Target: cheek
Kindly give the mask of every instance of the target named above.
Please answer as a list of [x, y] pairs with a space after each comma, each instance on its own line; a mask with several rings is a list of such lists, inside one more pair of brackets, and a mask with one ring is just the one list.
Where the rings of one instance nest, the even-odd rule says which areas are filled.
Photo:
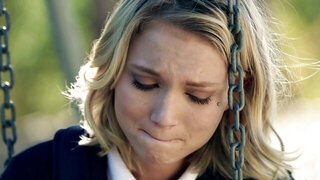
[[212, 113], [204, 114], [202, 117], [203, 120], [198, 123], [202, 126], [200, 127], [203, 132], [207, 132], [212, 135], [215, 131], [216, 128], [219, 124], [221, 120], [223, 114], [223, 110], [225, 109], [219, 107], [219, 109]]
[[202, 111], [192, 116], [192, 119], [189, 119], [188, 127], [189, 136], [191, 144], [195, 144], [194, 145], [196, 149], [201, 147], [211, 138], [219, 124], [223, 115], [224, 109], [225, 108], [215, 107], [211, 107], [206, 111]]
[[130, 79], [127, 77], [122, 77], [119, 81], [115, 89], [115, 110], [116, 116], [121, 127], [126, 126], [133, 123], [137, 123], [143, 118], [146, 113], [146, 107], [148, 107], [144, 101], [145, 98], [140, 96], [138, 92], [136, 94], [136, 90], [130, 83]]
[[120, 81], [116, 87], [115, 90], [115, 110], [116, 116], [120, 124], [123, 124], [122, 121], [126, 121], [127, 117], [130, 116], [134, 115], [134, 107], [136, 106], [131, 106], [132, 102], [133, 100], [134, 102], [134, 97], [132, 96], [130, 92], [130, 88], [122, 81], [124, 80], [120, 80]]

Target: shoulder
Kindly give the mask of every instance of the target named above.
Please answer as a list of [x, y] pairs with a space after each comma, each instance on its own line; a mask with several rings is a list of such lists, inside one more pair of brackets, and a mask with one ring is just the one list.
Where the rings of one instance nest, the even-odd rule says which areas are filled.
[[228, 180], [228, 178], [223, 177], [219, 172], [215, 170], [210, 166], [209, 166], [204, 173], [197, 177], [197, 180], [209, 180], [207, 179], [214, 180]]
[[106, 163], [105, 157], [101, 157], [97, 155], [97, 148], [90, 146], [78, 146], [79, 137], [86, 132], [81, 127], [77, 126], [73, 126], [68, 128], [57, 131], [53, 139], [49, 141], [31, 147], [15, 156], [11, 161], [0, 179], [73, 179], [90, 179], [93, 177], [96, 179], [101, 179], [100, 176], [106, 177], [104, 168]]
[[104, 179], [107, 177], [106, 172], [106, 157], [99, 157], [98, 153], [100, 149], [95, 146], [79, 146], [78, 141], [80, 140], [80, 136], [85, 133], [84, 129], [78, 126], [74, 126], [67, 129], [59, 130], [56, 134], [54, 138], [53, 145], [53, 170], [55, 179]]
[[57, 142], [66, 143], [67, 143], [71, 141], [76, 141], [80, 140], [80, 136], [84, 134], [85, 132], [85, 130], [79, 126], [72, 126], [70, 127], [65, 129], [61, 129], [56, 132], [53, 140]]
[[12, 158], [9, 164], [4, 172], [0, 178], [1, 180], [18, 179], [25, 179], [29, 177], [31, 177], [28, 179], [40, 179], [35, 177], [36, 173], [38, 177], [45, 177], [46, 175], [50, 176], [50, 172], [48, 172], [48, 169], [50, 169], [52, 160], [50, 155], [52, 151], [52, 141], [48, 141], [48, 142], [41, 143], [30, 148], [20, 153]]
[[[214, 170], [210, 167], [208, 168], [207, 168], [205, 172], [199, 176], [198, 175], [197, 180], [209, 180], [207, 179], [214, 180], [231, 180], [230, 178], [226, 178], [219, 173], [218, 171]], [[292, 177], [292, 172], [288, 170], [287, 171], [290, 178], [290, 180], [294, 180], [293, 175]], [[246, 178], [243, 180], [256, 180], [253, 178]]]
[[73, 126], [66, 129], [61, 129], [58, 131], [56, 133], [52, 142], [53, 154], [55, 156], [64, 156], [67, 154], [68, 154], [81, 151], [82, 149], [78, 144], [79, 139], [80, 141], [80, 136], [84, 134], [86, 132], [79, 126]]
[[[213, 180], [232, 180], [229, 178], [227, 178], [222, 175], [216, 170], [215, 171], [212, 167], [208, 167], [210, 168], [207, 168], [205, 172], [199, 176], [198, 175], [197, 180], [210, 180], [208, 179]], [[255, 180], [252, 178], [246, 178], [243, 180]]]

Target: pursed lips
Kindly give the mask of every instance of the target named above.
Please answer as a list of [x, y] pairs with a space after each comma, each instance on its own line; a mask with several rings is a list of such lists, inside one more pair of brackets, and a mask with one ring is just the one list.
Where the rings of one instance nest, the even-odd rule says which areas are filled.
[[182, 140], [180, 139], [175, 138], [171, 139], [163, 139], [156, 137], [152, 135], [147, 131], [143, 129], [140, 129], [143, 133], [152, 138], [158, 141], [163, 142], [174, 142]]

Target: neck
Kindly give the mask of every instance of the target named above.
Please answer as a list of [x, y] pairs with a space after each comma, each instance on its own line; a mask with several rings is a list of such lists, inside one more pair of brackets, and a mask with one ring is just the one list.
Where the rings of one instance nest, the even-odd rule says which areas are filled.
[[187, 169], [188, 165], [184, 160], [183, 160], [169, 164], [160, 164], [148, 163], [140, 161], [139, 160], [139, 165], [141, 170], [136, 172], [133, 172], [133, 175], [139, 180], [149, 180], [151, 179], [155, 180], [174, 179], [178, 179], [184, 172]]

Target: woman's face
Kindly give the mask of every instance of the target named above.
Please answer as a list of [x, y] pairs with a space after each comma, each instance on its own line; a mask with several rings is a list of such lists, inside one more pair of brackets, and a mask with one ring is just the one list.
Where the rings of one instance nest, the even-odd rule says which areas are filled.
[[143, 31], [133, 39], [130, 45], [127, 61], [124, 71], [116, 86], [115, 93], [115, 110], [118, 121], [121, 128], [132, 146], [135, 153], [139, 159], [147, 163], [165, 164], [174, 163], [181, 161], [188, 155], [202, 147], [211, 137], [215, 131], [221, 119], [224, 112], [227, 108], [227, 70], [225, 62], [221, 53], [208, 41], [200, 36], [183, 30], [171, 24], [155, 21], [146, 26]]

